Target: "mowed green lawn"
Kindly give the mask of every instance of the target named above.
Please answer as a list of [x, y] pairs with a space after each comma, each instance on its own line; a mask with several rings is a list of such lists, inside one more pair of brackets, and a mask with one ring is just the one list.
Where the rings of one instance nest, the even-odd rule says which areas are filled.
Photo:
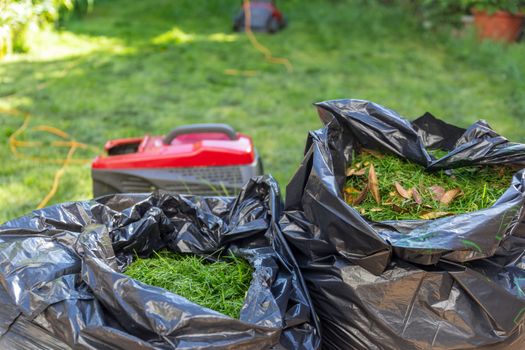
[[[165, 132], [184, 123], [215, 122], [229, 123], [240, 131], [251, 135], [265, 162], [266, 171], [274, 175], [283, 189], [301, 160], [307, 131], [321, 126], [312, 103], [323, 100], [348, 97], [372, 100], [394, 109], [411, 119], [427, 111], [456, 124], [466, 126], [480, 118], [486, 119], [499, 132], [511, 139], [525, 141], [525, 44], [507, 46], [488, 42], [480, 43], [469, 35], [462, 38], [422, 31], [413, 16], [404, 9], [366, 4], [360, 1], [292, 0], [278, 2], [289, 18], [290, 28], [274, 36], [259, 35], [259, 40], [271, 49], [276, 56], [288, 57], [295, 69], [290, 74], [281, 66], [267, 63], [243, 35], [231, 33], [232, 18], [241, 2], [236, 0], [152, 0], [146, 1], [96, 0], [95, 11], [82, 20], [69, 22], [60, 33], [45, 32], [35, 37], [32, 52], [0, 62], [0, 108], [17, 108], [32, 115], [28, 130], [17, 139], [28, 141], [45, 141], [40, 147], [19, 150], [37, 157], [65, 157], [68, 148], [57, 149], [48, 145], [54, 138], [34, 128], [39, 125], [51, 125], [66, 131], [77, 140], [101, 147], [107, 139]], [[8, 147], [8, 138], [23, 123], [21, 118], [0, 114], [0, 222], [22, 215], [34, 209], [50, 189], [58, 165], [14, 157]], [[92, 197], [89, 164], [69, 166], [51, 203], [85, 199]], [[226, 75], [228, 69], [257, 71], [253, 77]], [[74, 157], [93, 158], [96, 151], [82, 150]]]

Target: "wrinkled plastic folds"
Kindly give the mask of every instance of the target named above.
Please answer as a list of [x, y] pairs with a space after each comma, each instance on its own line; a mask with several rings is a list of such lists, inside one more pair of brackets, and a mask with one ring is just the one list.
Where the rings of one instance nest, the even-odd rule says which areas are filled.
[[[285, 211], [280, 224], [300, 266], [322, 326], [324, 349], [525, 349], [525, 227], [524, 220], [525, 182], [523, 169], [515, 174], [507, 190], [492, 207], [469, 213], [432, 220], [412, 220], [373, 222], [366, 219], [344, 201], [342, 192], [345, 181], [345, 171], [354, 153], [366, 148], [396, 155], [422, 165], [429, 171], [485, 164], [505, 164], [521, 165], [525, 159], [525, 145], [511, 142], [492, 130], [486, 122], [480, 121], [465, 129], [448, 124], [427, 113], [411, 123], [392, 110], [371, 102], [360, 100], [336, 100], [316, 104], [325, 127], [309, 134], [302, 163], [287, 187]], [[426, 150], [439, 148], [450, 152], [442, 158], [434, 159]]]
[[[91, 201], [66, 203], [35, 211], [30, 215], [5, 223], [0, 229], [0, 349], [293, 349], [316, 350], [320, 345], [319, 329], [305, 285], [294, 259], [276, 222], [281, 214], [282, 207], [277, 184], [270, 176], [252, 178], [236, 198], [224, 197], [195, 197], [156, 192], [148, 196], [122, 194], [103, 197]], [[144, 258], [163, 247], [179, 253], [192, 253], [205, 256], [221, 251], [229, 251], [248, 260], [254, 269], [253, 278], [239, 319], [234, 319], [191, 302], [166, 290], [141, 283], [121, 273], [137, 253]]]

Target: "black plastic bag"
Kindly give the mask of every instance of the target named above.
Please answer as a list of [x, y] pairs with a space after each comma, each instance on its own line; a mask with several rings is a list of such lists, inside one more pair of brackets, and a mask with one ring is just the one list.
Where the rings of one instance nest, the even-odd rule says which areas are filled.
[[[413, 220], [370, 222], [344, 201], [342, 190], [345, 182], [345, 171], [354, 151], [366, 148], [392, 154], [419, 163], [430, 171], [479, 164], [521, 164], [525, 159], [525, 146], [507, 141], [481, 120], [466, 130], [443, 122], [427, 114], [411, 123], [393, 111], [371, 102], [359, 100], [337, 100], [316, 104], [325, 128], [309, 133], [303, 162], [287, 187], [285, 213], [280, 223], [301, 268], [322, 326], [324, 349], [339, 349], [525, 349], [525, 226], [523, 222], [525, 195], [524, 170], [516, 173], [507, 191], [493, 206], [480, 211], [433, 220]], [[450, 152], [436, 161], [425, 148], [441, 148]]]
[[[184, 196], [158, 192], [151, 195], [118, 195], [102, 197], [92, 201], [61, 204], [43, 209], [0, 226], [0, 304], [0, 342], [2, 348], [27, 349], [219, 349], [318, 349], [320, 341], [318, 325], [300, 273], [276, 222], [282, 209], [277, 185], [270, 176], [251, 179], [237, 198]], [[121, 273], [137, 253], [144, 258], [163, 247], [177, 252], [208, 255], [221, 250], [228, 250], [247, 259], [254, 268], [254, 276], [239, 319], [234, 319], [198, 305], [163, 289], [143, 284]]]

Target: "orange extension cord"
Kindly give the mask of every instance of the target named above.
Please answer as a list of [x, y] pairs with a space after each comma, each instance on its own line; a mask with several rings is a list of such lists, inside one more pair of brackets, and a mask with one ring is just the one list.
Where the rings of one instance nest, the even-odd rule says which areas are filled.
[[40, 125], [30, 128], [34, 130], [52, 134], [65, 140], [62, 141], [54, 141], [50, 143], [50, 147], [65, 147], [69, 148], [67, 155], [64, 159], [37, 157], [24, 155], [23, 153], [19, 152], [19, 148], [33, 148], [45, 146], [43, 142], [33, 141], [21, 141], [16, 138], [21, 135], [28, 129], [31, 118], [30, 114], [14, 109], [0, 109], [0, 114], [9, 115], [17, 117], [23, 117], [23, 122], [19, 128], [9, 137], [8, 141], [11, 152], [15, 157], [22, 159], [28, 159], [39, 162], [48, 163], [61, 164], [61, 166], [55, 173], [53, 183], [51, 188], [44, 198], [40, 202], [37, 206], [37, 210], [45, 207], [55, 195], [59, 187], [60, 182], [69, 164], [84, 164], [90, 162], [90, 159], [74, 159], [73, 157], [77, 149], [91, 149], [99, 152], [98, 148], [87, 144], [78, 142], [71, 137], [68, 133], [56, 127], [45, 125]]
[[[259, 42], [257, 38], [251, 29], [251, 4], [250, 0], [243, 0], [243, 5], [245, 16], [245, 32], [249, 40], [253, 47], [263, 55], [266, 61], [270, 63], [275, 64], [283, 65], [289, 73], [293, 72], [293, 66], [291, 62], [287, 58], [275, 57], [270, 49]], [[249, 70], [243, 71], [235, 69], [228, 69], [223, 73], [230, 75], [242, 75], [247, 77], [251, 77], [255, 75], [257, 71]]]
[[279, 64], [284, 65], [288, 72], [293, 72], [293, 66], [289, 60], [285, 58], [274, 57], [270, 49], [258, 42], [258, 41], [251, 29], [251, 6], [250, 0], [244, 0], [245, 22], [245, 31], [247, 36], [251, 43], [257, 50], [263, 54], [265, 59], [270, 63], [275, 64]]

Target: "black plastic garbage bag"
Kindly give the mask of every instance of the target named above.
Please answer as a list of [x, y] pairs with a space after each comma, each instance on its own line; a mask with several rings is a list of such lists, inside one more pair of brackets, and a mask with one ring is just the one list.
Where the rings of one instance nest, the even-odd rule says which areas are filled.
[[[257, 177], [248, 182], [237, 198], [179, 196], [158, 191], [150, 196], [125, 194], [103, 197], [90, 201], [61, 204], [43, 209], [0, 226], [0, 343], [2, 349], [296, 349], [318, 349], [320, 341], [318, 325], [300, 273], [276, 222], [282, 209], [277, 185], [271, 177]], [[253, 278], [239, 319], [234, 319], [191, 302], [166, 290], [141, 283], [121, 273], [136, 254], [146, 257], [163, 247], [176, 252], [208, 255], [221, 250], [228, 250], [247, 259], [254, 268]]]
[[[345, 171], [354, 151], [358, 152], [362, 147], [396, 155], [420, 164], [430, 170], [484, 164], [521, 163], [525, 160], [525, 145], [510, 142], [496, 133], [484, 122], [480, 121], [466, 130], [445, 123], [428, 114], [410, 123], [393, 111], [371, 102], [359, 100], [338, 100], [316, 104], [325, 127], [309, 134], [303, 162], [287, 187], [285, 212], [280, 223], [301, 268], [322, 326], [324, 349], [525, 349], [525, 226], [523, 222], [525, 194], [524, 170], [516, 173], [508, 189], [492, 207], [475, 212], [432, 220], [414, 220], [370, 222], [344, 201], [342, 190], [345, 182]], [[448, 155], [436, 160], [426, 151], [427, 147], [449, 150]]]

